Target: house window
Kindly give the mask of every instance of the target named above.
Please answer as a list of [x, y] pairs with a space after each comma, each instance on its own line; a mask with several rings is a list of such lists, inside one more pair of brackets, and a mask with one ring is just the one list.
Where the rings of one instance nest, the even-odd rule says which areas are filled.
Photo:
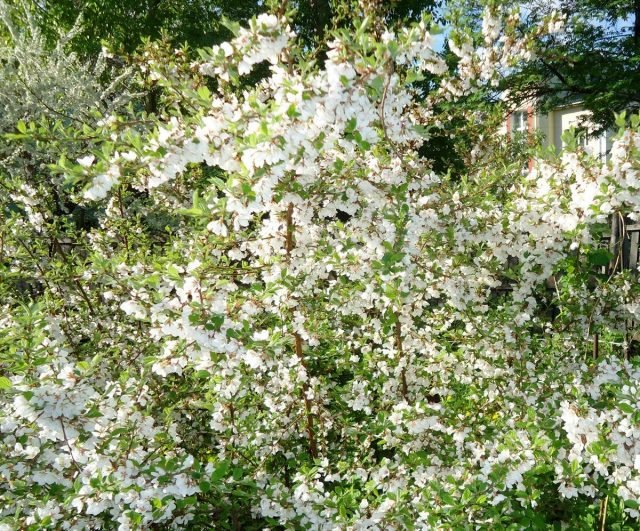
[[[567, 122], [567, 127], [562, 131], [573, 129], [576, 146], [588, 153], [592, 155], [593, 147], [590, 134], [591, 124], [585, 120], [584, 113], [579, 116], [575, 117]], [[563, 140], [563, 148], [565, 144]]]
[[597, 155], [600, 161], [606, 161], [608, 157], [607, 144], [607, 130], [598, 136], [597, 143], [598, 141]]
[[579, 128], [578, 130], [577, 128], [576, 135], [577, 145], [586, 151], [588, 151], [589, 144], [588, 139], [588, 135], [587, 131], [583, 128]]
[[517, 111], [512, 114], [513, 123], [513, 127], [512, 129], [514, 133], [521, 132], [519, 133], [524, 133], [528, 132], [528, 115], [527, 111]]

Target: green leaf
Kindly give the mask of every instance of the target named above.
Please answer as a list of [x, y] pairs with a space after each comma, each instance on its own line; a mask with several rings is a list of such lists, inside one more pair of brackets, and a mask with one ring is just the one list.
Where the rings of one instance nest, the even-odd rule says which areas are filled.
[[412, 128], [415, 132], [423, 138], [427, 139], [430, 138], [429, 129], [419, 124], [415, 124]]
[[399, 48], [398, 44], [394, 41], [389, 41], [387, 45], [387, 47], [392, 58], [395, 59], [398, 53]]
[[210, 478], [212, 483], [219, 483], [226, 475], [228, 471], [231, 463], [227, 460], [223, 460], [219, 464], [212, 473]]
[[382, 258], [382, 263], [387, 266], [393, 265], [398, 262], [404, 258], [404, 253], [395, 252], [391, 251], [384, 254]]
[[379, 97], [382, 93], [384, 88], [384, 81], [382, 77], [378, 76], [369, 82], [369, 85], [376, 93]]
[[636, 412], [636, 408], [625, 402], [621, 402], [617, 404], [619, 409], [625, 413], [629, 414], [633, 414]]
[[12, 387], [12, 383], [10, 379], [6, 377], [2, 376], [0, 376], [0, 390], [6, 390], [11, 388]]
[[595, 249], [588, 253], [588, 261], [592, 264], [598, 266], [605, 266], [609, 264], [613, 256], [608, 250], [604, 249]]
[[626, 124], [626, 112], [624, 111], [621, 113], [616, 115], [615, 121], [616, 125], [620, 128], [624, 128]]
[[206, 205], [204, 201], [201, 197], [199, 192], [196, 188], [196, 190], [194, 190], [192, 194], [192, 198], [193, 210], [205, 211]]
[[247, 182], [243, 182], [241, 185], [241, 189], [243, 194], [249, 197], [251, 197], [255, 195], [252, 189], [251, 184]]
[[300, 114], [297, 110], [296, 106], [293, 104], [292, 104], [288, 107], [287, 112], [287, 116], [291, 118], [295, 118], [299, 116], [300, 116]]
[[209, 319], [208, 323], [204, 327], [211, 330], [220, 331], [225, 319], [225, 314], [212, 314]]
[[93, 406], [85, 415], [89, 418], [98, 418], [103, 416], [96, 406]]
[[241, 24], [230, 19], [225, 16], [222, 16], [221, 24], [225, 27], [235, 36], [239, 34], [242, 28]]
[[170, 279], [175, 281], [178, 280], [182, 280], [182, 277], [175, 265], [172, 264], [167, 267], [167, 273]]
[[409, 70], [406, 75], [405, 82], [408, 84], [418, 81], [421, 81], [425, 79], [424, 75], [420, 71], [414, 70]]
[[210, 91], [206, 86], [201, 86], [203, 87], [198, 88], [197, 93], [200, 98], [204, 100], [210, 100], [211, 96], [211, 92]]

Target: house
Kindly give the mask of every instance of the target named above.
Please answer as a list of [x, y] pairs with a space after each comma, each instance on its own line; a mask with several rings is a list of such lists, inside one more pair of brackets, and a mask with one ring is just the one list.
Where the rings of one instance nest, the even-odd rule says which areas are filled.
[[543, 113], [536, 109], [534, 103], [530, 102], [512, 111], [507, 117], [503, 131], [511, 137], [519, 133], [526, 134], [541, 133], [543, 146], [555, 146], [556, 151], [560, 152], [564, 145], [562, 138], [563, 133], [572, 127], [576, 128], [577, 139], [581, 146], [586, 152], [603, 160], [607, 158], [611, 148], [613, 136], [611, 130], [596, 134], [595, 127], [587, 121], [591, 112], [585, 109], [579, 101], [559, 107], [547, 113]]

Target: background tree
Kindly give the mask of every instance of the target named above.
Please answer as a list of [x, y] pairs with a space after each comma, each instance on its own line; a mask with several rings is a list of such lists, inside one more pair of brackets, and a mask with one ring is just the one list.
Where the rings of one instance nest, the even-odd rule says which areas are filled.
[[[91, 210], [80, 206], [65, 193], [63, 181], [49, 167], [62, 156], [78, 157], [95, 138], [85, 132], [107, 114], [117, 111], [123, 112], [125, 105], [137, 96], [130, 90], [130, 70], [113, 68], [102, 53], [92, 60], [83, 59], [66, 48], [81, 27], [75, 26], [66, 32], [59, 32], [52, 43], [45, 38], [34, 15], [32, 2], [9, 3], [0, 1], [0, 214], [6, 221], [0, 229], [0, 248], [5, 243], [13, 214], [31, 220], [30, 230], [23, 233], [15, 252], [17, 260], [25, 259], [19, 271], [10, 269], [5, 255], [0, 250], [0, 298], [7, 300], [29, 300], [42, 286], [43, 278], [39, 253], [50, 254], [59, 243], [75, 241], [74, 232], [91, 225]], [[75, 131], [70, 138], [59, 133], [65, 126]], [[28, 139], [19, 137], [28, 131], [35, 134]]]
[[234, 20], [245, 21], [262, 9], [260, 3], [255, 1], [201, 0], [187, 1], [173, 0], [56, 0], [42, 3], [33, 2], [34, 10], [44, 31], [48, 28], [69, 28], [74, 25], [77, 18], [81, 14], [85, 21], [81, 30], [71, 46], [74, 50], [84, 54], [95, 55], [101, 48], [102, 42], [106, 42], [116, 50], [131, 53], [137, 49], [145, 38], [155, 40], [165, 33], [176, 47], [187, 42], [192, 47], [207, 46], [219, 41], [230, 33], [220, 24], [222, 14]]
[[637, 108], [640, 103], [640, 0], [564, 0], [553, 3], [537, 1], [529, 2], [517, 2], [523, 9], [522, 26], [528, 27], [539, 22], [541, 18], [553, 10], [559, 10], [567, 19], [562, 31], [546, 36], [538, 41], [533, 59], [526, 62], [506, 77], [501, 88], [508, 90], [510, 102], [516, 105], [528, 99], [538, 99], [543, 110], [551, 109], [559, 105], [580, 101], [593, 115], [593, 120], [604, 129], [612, 127], [616, 113]]
[[[81, 31], [72, 44], [73, 50], [88, 54], [97, 54], [104, 40], [116, 49], [131, 53], [139, 47], [144, 38], [154, 40], [165, 34], [175, 47], [186, 43], [193, 48], [213, 45], [231, 36], [228, 30], [221, 22], [224, 17], [237, 22], [244, 22], [265, 9], [267, 2], [252, 0], [195, 0], [186, 2], [179, 0], [56, 0], [32, 3], [32, 12], [39, 18], [41, 27], [50, 37], [55, 39], [55, 31], [49, 28], [70, 28], [81, 13], [85, 21]], [[298, 11], [293, 23], [296, 31], [308, 45], [317, 45], [325, 39], [327, 30], [347, 25], [357, 17], [362, 16], [362, 4], [354, 0], [294, 0], [275, 3]], [[375, 9], [385, 23], [418, 19], [424, 11], [435, 12], [443, 0], [395, 0], [384, 2], [372, 0], [370, 7]]]

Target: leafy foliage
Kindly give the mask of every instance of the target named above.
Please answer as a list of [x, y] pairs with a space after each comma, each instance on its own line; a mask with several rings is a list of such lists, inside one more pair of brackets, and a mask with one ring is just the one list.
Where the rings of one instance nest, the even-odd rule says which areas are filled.
[[602, 129], [613, 128], [616, 113], [637, 109], [640, 83], [638, 66], [640, 59], [640, 5], [637, 0], [583, 1], [564, 0], [558, 3], [538, 2], [525, 3], [528, 12], [522, 23], [525, 28], [535, 24], [552, 10], [558, 10], [565, 18], [563, 29], [539, 40], [535, 50], [535, 59], [524, 64], [505, 80], [504, 86], [516, 101], [523, 101], [538, 98], [544, 110], [552, 109], [560, 105], [580, 101], [592, 114], [594, 123], [599, 124]]
[[[485, 9], [480, 33], [457, 27], [446, 57], [434, 50], [430, 18], [393, 28], [375, 6], [361, 4], [365, 17], [348, 30], [336, 22], [322, 62], [314, 60], [308, 38], [295, 35], [293, 13], [261, 14], [245, 26], [230, 24], [231, 40], [201, 50], [199, 60], [165, 42], [147, 44], [126, 78], [132, 88], [157, 90], [151, 110], [131, 93], [132, 105], [109, 107], [97, 99], [78, 97], [61, 117], [34, 107], [23, 113], [3, 147], [38, 157], [38, 167], [5, 164], [0, 233], [0, 404], [0, 525], [7, 529], [122, 529], [296, 529], [515, 528], [637, 526], [640, 477], [638, 413], [640, 366], [628, 353], [640, 312], [638, 283], [631, 272], [607, 265], [614, 257], [601, 247], [609, 216], [640, 218], [640, 117], [621, 130], [608, 162], [595, 161], [573, 146], [558, 156], [537, 152], [534, 144], [508, 145], [497, 133], [501, 115], [483, 104], [506, 70], [529, 58], [535, 43], [557, 19], [552, 17], [519, 36], [519, 17], [500, 9]], [[101, 82], [73, 55], [66, 87], [87, 78], [87, 93]], [[456, 147], [455, 158], [431, 149], [440, 137]], [[534, 172], [522, 172], [522, 161], [534, 156]]]

